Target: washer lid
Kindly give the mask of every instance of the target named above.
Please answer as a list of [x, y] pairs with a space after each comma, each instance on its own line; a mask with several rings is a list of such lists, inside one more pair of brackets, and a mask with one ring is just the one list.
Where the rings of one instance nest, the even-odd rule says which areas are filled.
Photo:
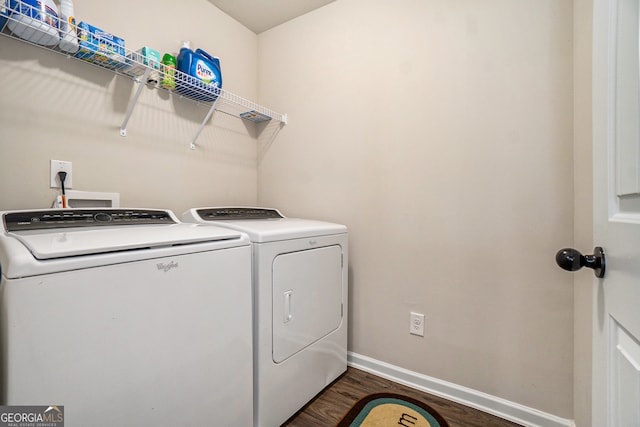
[[44, 260], [105, 253], [126, 251], [136, 249], [148, 249], [218, 241], [229, 241], [229, 247], [234, 246], [233, 240], [242, 241], [241, 233], [228, 229], [217, 227], [208, 227], [179, 223], [170, 211], [129, 210], [103, 210], [59, 210], [7, 212], [2, 215], [4, 227], [7, 232], [4, 236], [14, 238], [21, 242], [37, 260]]
[[276, 209], [248, 208], [251, 210], [262, 209], [263, 212], [271, 212], [267, 218], [255, 219], [233, 219], [229, 216], [222, 221], [216, 213], [221, 209], [227, 210], [240, 208], [194, 208], [184, 213], [183, 220], [190, 222], [207, 223], [233, 229], [248, 234], [252, 242], [260, 243], [328, 235], [347, 233], [347, 226], [328, 222], [294, 218], [284, 218]]

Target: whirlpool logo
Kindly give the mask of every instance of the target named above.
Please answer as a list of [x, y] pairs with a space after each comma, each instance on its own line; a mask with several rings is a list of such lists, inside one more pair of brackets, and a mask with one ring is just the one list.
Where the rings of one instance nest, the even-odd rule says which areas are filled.
[[173, 269], [177, 268], [179, 267], [179, 263], [175, 261], [171, 261], [167, 263], [157, 263], [156, 265], [157, 269], [162, 271], [166, 273]]

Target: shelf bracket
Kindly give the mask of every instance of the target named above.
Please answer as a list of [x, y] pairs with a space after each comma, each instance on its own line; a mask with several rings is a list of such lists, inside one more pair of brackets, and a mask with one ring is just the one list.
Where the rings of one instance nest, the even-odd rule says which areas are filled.
[[216, 106], [220, 98], [220, 96], [218, 96], [213, 102], [205, 118], [191, 141], [190, 146], [191, 149], [194, 150], [196, 146], [195, 143], [206, 124], [214, 113]]
[[151, 69], [147, 68], [143, 76], [138, 81], [138, 87], [134, 97], [130, 100], [129, 105], [120, 129], [120, 136], [125, 137], [127, 136], [127, 131], [126, 127], [135, 107], [143, 89], [151, 71]]

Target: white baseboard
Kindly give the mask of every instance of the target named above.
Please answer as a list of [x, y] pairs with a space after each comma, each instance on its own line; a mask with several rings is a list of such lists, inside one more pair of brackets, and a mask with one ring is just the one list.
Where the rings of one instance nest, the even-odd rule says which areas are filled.
[[468, 406], [527, 427], [575, 427], [574, 421], [562, 418], [494, 396], [475, 390], [431, 377], [361, 355], [349, 351], [348, 356], [348, 365], [421, 391], [438, 396], [463, 405]]

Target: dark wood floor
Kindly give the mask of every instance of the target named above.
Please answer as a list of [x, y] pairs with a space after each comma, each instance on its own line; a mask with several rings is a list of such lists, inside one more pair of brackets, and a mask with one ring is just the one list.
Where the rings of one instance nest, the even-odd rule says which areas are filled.
[[444, 417], [451, 427], [515, 427], [519, 425], [468, 407], [416, 390], [350, 367], [345, 374], [328, 387], [312, 401], [286, 422], [282, 427], [328, 427], [335, 426], [340, 420], [358, 400], [370, 394], [384, 392], [403, 394], [418, 400], [422, 401], [437, 411]]

